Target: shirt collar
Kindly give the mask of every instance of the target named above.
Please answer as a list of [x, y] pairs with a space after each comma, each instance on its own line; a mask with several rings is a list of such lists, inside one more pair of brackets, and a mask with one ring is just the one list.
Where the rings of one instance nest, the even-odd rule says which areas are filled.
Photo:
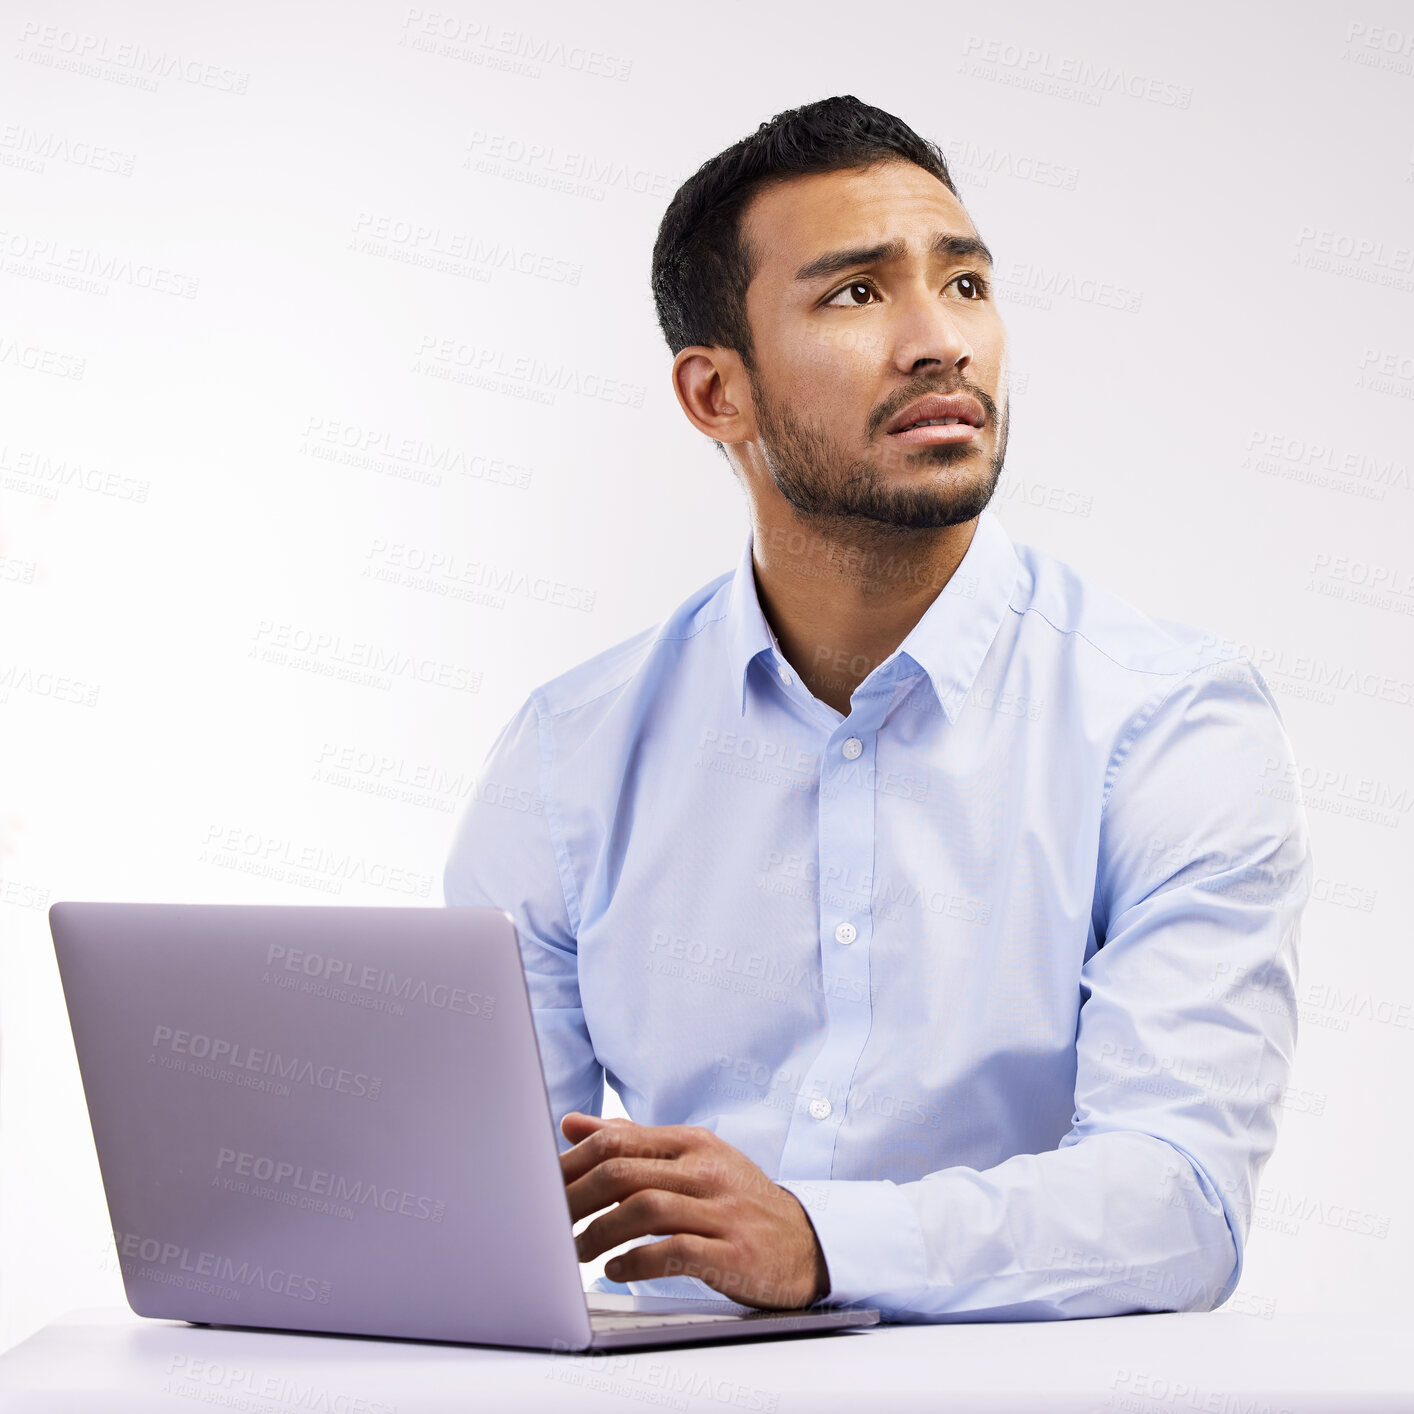
[[[906, 655], [928, 675], [938, 700], [950, 723], [955, 722], [1006, 612], [1020, 567], [1012, 542], [993, 510], [983, 509], [970, 545], [956, 571], [892, 656]], [[740, 689], [739, 712], [745, 714], [747, 674], [752, 661], [763, 653], [771, 655], [773, 668], [786, 662], [760, 606], [753, 568], [753, 536], [750, 529], [732, 582], [726, 629], [732, 684]]]

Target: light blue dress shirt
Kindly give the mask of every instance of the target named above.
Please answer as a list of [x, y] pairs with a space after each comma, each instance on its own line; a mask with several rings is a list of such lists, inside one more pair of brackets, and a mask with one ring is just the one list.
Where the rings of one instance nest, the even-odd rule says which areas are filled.
[[[1312, 876], [1308, 834], [1280, 712], [1261, 675], [1194, 627], [1154, 620], [1053, 557], [1013, 541], [988, 509], [955, 573], [895, 652], [854, 689], [848, 717], [814, 697], [787, 663], [759, 607], [749, 534], [738, 567], [697, 590], [663, 621], [535, 689], [494, 741], [456, 828], [443, 879], [446, 904], [505, 907], [517, 921], [552, 1111], [600, 1113], [605, 1074], [637, 1123], [703, 1125], [734, 1145], [802, 1201], [829, 1265], [832, 1303], [870, 1303], [892, 1320], [1033, 1319], [1214, 1307], [1236, 1287], [1259, 1174], [1274, 1144], [1295, 1046], [1297, 935]], [[702, 1296], [702, 1283], [677, 1276], [595, 1290]]]

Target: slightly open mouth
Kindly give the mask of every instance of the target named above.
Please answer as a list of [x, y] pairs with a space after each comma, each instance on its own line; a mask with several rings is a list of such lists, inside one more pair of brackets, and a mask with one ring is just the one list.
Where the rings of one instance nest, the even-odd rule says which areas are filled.
[[893, 439], [922, 444], [936, 444], [971, 441], [980, 430], [971, 424], [957, 419], [949, 419], [917, 424], [908, 428], [887, 434]]

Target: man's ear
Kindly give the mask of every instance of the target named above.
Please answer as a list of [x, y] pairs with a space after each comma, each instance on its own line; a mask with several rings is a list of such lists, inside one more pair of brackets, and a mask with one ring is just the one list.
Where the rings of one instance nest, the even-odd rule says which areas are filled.
[[691, 423], [706, 436], [721, 443], [735, 443], [748, 440], [755, 435], [754, 411], [747, 374], [739, 354], [734, 350], [712, 346], [689, 346], [680, 351], [674, 361], [672, 372], [673, 388], [680, 406]]

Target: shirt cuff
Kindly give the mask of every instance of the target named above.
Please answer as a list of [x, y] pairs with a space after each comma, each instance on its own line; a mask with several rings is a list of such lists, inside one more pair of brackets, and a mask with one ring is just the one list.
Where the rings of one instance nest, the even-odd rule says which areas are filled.
[[823, 1300], [832, 1305], [876, 1304], [880, 1294], [920, 1290], [927, 1285], [923, 1234], [915, 1207], [893, 1181], [776, 1180], [797, 1198], [811, 1220], [829, 1271], [830, 1291]]

